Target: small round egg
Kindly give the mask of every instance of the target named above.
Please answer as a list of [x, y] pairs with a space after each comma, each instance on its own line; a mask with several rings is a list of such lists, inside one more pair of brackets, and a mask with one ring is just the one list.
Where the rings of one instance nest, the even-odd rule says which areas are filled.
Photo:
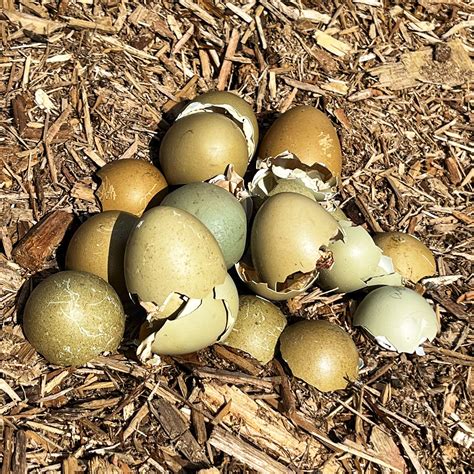
[[342, 168], [342, 156], [340, 144], [336, 131], [329, 118], [322, 112], [312, 106], [296, 106], [282, 114], [272, 125], [264, 137], [259, 149], [258, 156], [262, 159], [276, 156], [286, 151], [292, 153], [304, 164], [310, 166], [321, 165], [331, 172], [333, 176], [340, 176]]
[[160, 149], [159, 156], [161, 168], [168, 182], [173, 185], [204, 181], [224, 173], [229, 164], [233, 164], [235, 170], [240, 176], [244, 176], [248, 163], [248, 152], [246, 138], [238, 126], [230, 119], [221, 114], [203, 112], [182, 117], [174, 123], [163, 138]]
[[362, 301], [357, 308], [353, 318], [353, 326], [360, 326], [367, 330], [383, 348], [400, 352], [412, 353], [416, 351], [420, 345], [427, 340], [432, 341], [435, 337], [438, 330], [438, 324], [436, 315], [432, 307], [421, 295], [410, 289], [399, 286], [386, 286], [377, 289], [368, 294]]
[[356, 380], [358, 375], [359, 357], [357, 349], [350, 335], [337, 325], [324, 321], [307, 320], [288, 326], [283, 332], [280, 338], [280, 348], [282, 356], [292, 371], [293, 375], [312, 385], [322, 392], [326, 392], [343, 389], [352, 381]]
[[137, 216], [125, 212], [115, 211], [105, 211], [89, 218], [77, 229], [70, 242], [66, 253], [65, 266], [67, 270], [83, 271], [95, 274], [110, 283], [122, 299], [128, 299], [128, 294], [125, 282], [123, 262], [126, 244], [130, 233], [139, 220]]
[[236, 321], [232, 331], [228, 337], [224, 342], [224, 344], [246, 352], [263, 364], [266, 364], [273, 359], [276, 345], [279, 337], [287, 323], [286, 318], [277, 306], [272, 303], [257, 296], [249, 295], [244, 295], [239, 297], [239, 308]]
[[101, 183], [96, 193], [101, 205], [103, 211], [115, 210], [127, 212], [139, 216], [141, 216], [147, 207], [159, 204], [167, 192], [167, 183], [163, 175], [157, 168], [147, 161], [136, 159], [120, 159], [108, 163], [97, 172], [97, 176], [101, 179]]
[[39, 284], [32, 292], [26, 304], [23, 319], [23, 328], [26, 337], [33, 347], [51, 363], [65, 366], [85, 364], [103, 352], [112, 352], [116, 350], [124, 334], [125, 322], [124, 312], [118, 296], [114, 290], [107, 282], [95, 275], [85, 272], [65, 271], [51, 275]]
[[187, 211], [201, 221], [209, 230], [216, 239], [223, 253], [227, 268], [233, 266], [242, 256], [245, 249], [247, 230], [247, 219], [245, 211], [242, 205], [231, 193], [224, 189], [212, 184], [201, 182], [187, 184], [168, 194], [162, 202], [162, 205], [181, 209]]
[[436, 273], [436, 265], [434, 256], [430, 249], [427, 248], [425, 244], [413, 236], [409, 234], [401, 232], [384, 232], [375, 234], [374, 240], [377, 246], [382, 250], [383, 254], [391, 258], [395, 268], [403, 277], [415, 283], [425, 277], [431, 276]]

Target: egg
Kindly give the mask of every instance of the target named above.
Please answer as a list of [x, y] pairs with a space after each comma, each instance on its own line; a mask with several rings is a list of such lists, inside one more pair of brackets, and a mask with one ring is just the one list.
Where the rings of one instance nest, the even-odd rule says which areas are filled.
[[66, 271], [51, 275], [39, 284], [32, 292], [26, 304], [23, 319], [23, 327], [25, 335], [34, 348], [51, 363], [65, 366], [85, 364], [103, 352], [112, 352], [116, 350], [124, 334], [125, 318], [119, 297], [109, 284], [97, 276], [86, 272]]
[[349, 219], [344, 212], [340, 207], [336, 207], [329, 211], [330, 213], [338, 222], [343, 221], [349, 221]]
[[168, 183], [175, 185], [208, 180], [224, 173], [228, 165], [232, 164], [236, 172], [241, 176], [245, 174], [248, 162], [248, 154], [246, 138], [238, 126], [229, 118], [221, 114], [201, 112], [183, 117], [176, 121], [170, 128], [162, 140], [159, 155], [160, 164]]
[[65, 266], [67, 270], [83, 271], [95, 274], [110, 283], [123, 300], [128, 299], [128, 293], [125, 282], [123, 261], [127, 240], [131, 231], [139, 220], [136, 216], [125, 212], [115, 211], [106, 211], [91, 217], [82, 224], [74, 234], [68, 246], [65, 262]]
[[436, 274], [436, 265], [433, 253], [420, 240], [409, 234], [401, 232], [383, 232], [375, 234], [374, 241], [384, 254], [392, 259], [395, 269], [406, 279], [416, 283], [423, 278]]
[[167, 192], [167, 183], [163, 175], [157, 168], [147, 161], [136, 159], [120, 159], [108, 163], [96, 173], [101, 182], [96, 194], [100, 202], [103, 211], [115, 210], [127, 212], [139, 216], [141, 216], [147, 207], [159, 204], [164, 196]]
[[200, 182], [184, 185], [166, 196], [161, 205], [182, 209], [187, 211], [201, 221], [209, 230], [216, 239], [222, 251], [227, 268], [233, 266], [243, 255], [245, 248], [247, 232], [247, 218], [244, 208], [234, 196], [224, 189], [212, 184]]
[[435, 337], [438, 330], [438, 323], [436, 315], [430, 304], [420, 295], [412, 290], [401, 286], [395, 287], [386, 286], [377, 289], [368, 294], [357, 307], [353, 319], [354, 326], [361, 326], [371, 334], [382, 347], [391, 350], [408, 353], [421, 352], [419, 348], [426, 340], [432, 341]]
[[268, 196], [271, 196], [285, 192], [291, 192], [295, 193], [300, 194], [309, 198], [314, 201], [316, 200], [314, 194], [301, 180], [295, 179], [280, 179], [273, 188], [268, 194]]
[[336, 290], [340, 292], [351, 292], [374, 285], [384, 284], [384, 276], [386, 280], [385, 284], [401, 285], [401, 278], [393, 272], [387, 273], [384, 268], [379, 265], [382, 257], [382, 253], [366, 230], [360, 226], [353, 226], [347, 221], [338, 221], [342, 230], [343, 238], [329, 244], [328, 249], [332, 254], [333, 264], [328, 268], [321, 269], [318, 281], [319, 286], [326, 290]]
[[318, 203], [302, 195], [294, 193], [281, 193], [268, 198], [256, 214], [251, 231], [251, 253], [253, 265], [260, 281], [265, 283], [273, 290], [280, 290], [296, 278], [312, 276], [316, 276], [319, 265], [323, 264], [326, 254], [324, 247], [339, 235], [339, 228], [336, 220]]
[[[247, 103], [244, 99], [233, 93], [225, 91], [210, 91], [200, 95], [193, 100], [190, 105], [194, 105], [196, 102], [208, 107], [211, 106], [211, 110], [223, 110], [223, 111], [231, 114], [234, 118], [236, 120], [249, 123], [251, 128], [251, 134], [250, 139], [253, 145], [249, 158], [253, 156], [254, 151], [259, 138], [259, 129], [257, 119], [251, 105]], [[225, 109], [220, 108], [224, 105]], [[189, 106], [187, 108], [189, 111]]]
[[303, 163], [309, 166], [318, 164], [327, 170], [334, 176], [340, 176], [342, 168], [342, 153], [337, 133], [329, 118], [322, 112], [310, 106], [296, 106], [282, 114], [272, 125], [262, 140], [258, 154], [260, 159], [276, 156], [286, 151], [292, 153]]
[[358, 376], [359, 358], [357, 349], [350, 335], [337, 325], [325, 321], [307, 320], [288, 326], [283, 332], [280, 338], [280, 350], [283, 358], [290, 368], [293, 375], [312, 385], [322, 392], [326, 392], [343, 389], [352, 381], [356, 380]]
[[187, 309], [186, 307], [173, 318], [145, 322], [142, 329], [142, 341], [138, 349], [138, 353], [140, 357], [148, 353], [163, 355], [180, 355], [195, 352], [222, 340], [227, 336], [234, 326], [238, 311], [238, 292], [232, 279], [228, 274], [223, 284], [216, 287], [215, 291], [202, 300], [197, 308], [191, 304]]
[[244, 295], [239, 297], [239, 307], [236, 321], [234, 326], [227, 339], [225, 339], [224, 344], [229, 346], [246, 352], [263, 364], [266, 364], [273, 359], [276, 345], [280, 335], [287, 323], [286, 318], [277, 306], [270, 302], [257, 296], [249, 295]]
[[126, 248], [124, 260], [124, 267], [126, 283], [129, 292], [137, 297], [142, 302], [150, 302], [160, 308], [175, 294], [194, 299], [203, 299], [217, 286], [223, 283], [227, 274], [223, 255], [217, 241], [206, 227], [195, 217], [186, 211], [166, 206], [159, 206], [146, 212], [131, 233]]

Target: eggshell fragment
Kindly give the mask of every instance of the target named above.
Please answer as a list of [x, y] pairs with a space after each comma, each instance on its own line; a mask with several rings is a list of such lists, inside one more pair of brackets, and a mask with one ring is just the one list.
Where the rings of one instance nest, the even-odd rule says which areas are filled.
[[414, 291], [404, 287], [397, 287], [386, 286], [377, 289], [368, 294], [362, 301], [357, 308], [353, 318], [353, 326], [361, 326], [369, 332], [384, 348], [400, 352], [413, 353], [427, 340], [432, 341], [435, 337], [438, 330], [438, 324], [436, 315], [431, 306], [423, 297]]
[[359, 357], [357, 349], [351, 337], [340, 327], [326, 321], [307, 320], [289, 326], [284, 330], [280, 338], [280, 348], [282, 356], [295, 376], [314, 386], [320, 391], [325, 392], [343, 389], [347, 386], [349, 381], [357, 380], [358, 373]]
[[256, 296], [244, 295], [239, 298], [239, 309], [236, 322], [230, 335], [224, 340], [224, 344], [244, 351], [248, 353], [263, 364], [267, 364], [273, 358], [277, 342], [280, 335], [287, 323], [285, 317], [278, 307], [270, 302]]

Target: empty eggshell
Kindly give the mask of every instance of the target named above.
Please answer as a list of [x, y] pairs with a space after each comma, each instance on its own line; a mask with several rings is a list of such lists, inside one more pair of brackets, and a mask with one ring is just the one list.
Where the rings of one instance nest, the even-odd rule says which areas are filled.
[[314, 386], [320, 391], [325, 392], [342, 389], [346, 387], [349, 381], [357, 380], [359, 359], [358, 351], [350, 335], [340, 327], [326, 321], [312, 321], [301, 321], [286, 328], [280, 338], [280, 348], [282, 356], [295, 376]]
[[384, 232], [375, 234], [374, 241], [384, 254], [392, 259], [395, 269], [405, 278], [415, 283], [425, 277], [431, 276], [436, 273], [436, 263], [432, 252], [420, 240], [409, 234], [401, 232]]
[[128, 299], [128, 293], [125, 282], [123, 261], [127, 240], [131, 231], [138, 221], [138, 217], [129, 213], [117, 211], [105, 211], [89, 218], [77, 229], [70, 242], [66, 253], [65, 266], [67, 270], [84, 271], [97, 275], [111, 284], [122, 299]]
[[259, 158], [263, 159], [276, 156], [287, 151], [293, 154], [303, 163], [311, 167], [317, 164], [330, 171], [333, 176], [340, 176], [342, 167], [342, 158], [341, 149], [337, 133], [329, 118], [322, 112], [310, 106], [297, 106], [282, 114], [273, 124], [264, 137], [260, 146], [258, 154]]
[[318, 264], [326, 255], [324, 249], [331, 241], [339, 236], [339, 228], [335, 219], [318, 203], [302, 195], [293, 193], [281, 193], [268, 198], [256, 214], [251, 233], [251, 250], [253, 265], [261, 282], [267, 283], [272, 290], [280, 290], [284, 284], [288, 283], [292, 276], [297, 276], [303, 274], [316, 276]]
[[248, 152], [246, 138], [238, 126], [230, 119], [221, 114], [201, 112], [183, 117], [176, 121], [168, 131], [162, 141], [159, 156], [160, 164], [168, 183], [175, 185], [208, 180], [216, 176], [224, 173], [228, 165], [232, 164], [236, 172], [241, 176], [245, 174], [248, 163]]
[[419, 347], [427, 340], [432, 341], [435, 337], [438, 330], [438, 324], [436, 315], [431, 306], [422, 296], [410, 289], [401, 286], [397, 287], [386, 286], [377, 289], [368, 294], [357, 307], [353, 320], [353, 325], [363, 327], [373, 336], [382, 347], [400, 352], [412, 353], [416, 351], [420, 352]]
[[84, 364], [103, 352], [110, 352], [116, 350], [124, 334], [125, 318], [122, 306], [116, 292], [106, 281], [91, 273], [71, 271], [65, 271], [51, 275], [39, 284], [32, 292], [26, 304], [23, 319], [23, 328], [27, 338], [34, 348], [51, 363], [64, 366]]
[[212, 184], [202, 182], [185, 185], [167, 195], [163, 201], [162, 205], [181, 209], [187, 211], [201, 221], [211, 232], [219, 244], [228, 268], [234, 265], [242, 256], [245, 249], [247, 230], [247, 217], [244, 209], [237, 199], [230, 193], [224, 189]]
[[124, 265], [126, 284], [130, 293], [136, 295], [142, 305], [150, 304], [156, 307], [154, 311], [158, 314], [163, 311], [168, 304], [172, 304], [174, 308], [168, 308], [163, 316], [167, 317], [182, 305], [182, 295], [186, 299], [202, 299], [209, 295], [214, 288], [223, 283], [227, 275], [225, 262], [218, 243], [207, 228], [194, 216], [183, 210], [160, 205], [146, 212], [131, 233], [126, 247]]
[[141, 216], [147, 207], [159, 204], [167, 192], [167, 182], [159, 170], [150, 163], [143, 160], [135, 159], [120, 159], [107, 164], [98, 171], [96, 175], [100, 178], [101, 183], [96, 193], [101, 205], [103, 211], [115, 210], [127, 212], [139, 216]]
[[268, 301], [257, 296], [245, 295], [240, 297], [239, 302], [239, 309], [236, 322], [230, 335], [224, 340], [224, 344], [248, 353], [264, 365], [273, 359], [275, 348], [280, 335], [287, 323], [285, 317], [278, 307]]

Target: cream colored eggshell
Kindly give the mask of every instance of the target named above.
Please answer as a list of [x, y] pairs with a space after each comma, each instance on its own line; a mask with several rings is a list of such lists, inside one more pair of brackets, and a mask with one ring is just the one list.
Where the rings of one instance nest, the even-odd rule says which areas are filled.
[[354, 315], [353, 322], [354, 326], [361, 326], [376, 338], [384, 338], [399, 352], [414, 353], [425, 340], [433, 341], [439, 328], [436, 315], [432, 307], [421, 295], [410, 289], [403, 287], [396, 287], [386, 286], [377, 289], [368, 294], [359, 305]]
[[318, 203], [304, 196], [293, 193], [282, 193], [271, 197], [264, 203], [257, 213], [251, 230], [251, 250], [253, 265], [261, 282], [267, 283], [270, 288], [276, 290], [279, 283], [284, 283], [289, 276], [299, 272], [308, 274], [316, 271], [317, 262], [323, 255], [322, 247], [329, 245], [330, 241], [338, 236], [339, 228], [336, 220]]

